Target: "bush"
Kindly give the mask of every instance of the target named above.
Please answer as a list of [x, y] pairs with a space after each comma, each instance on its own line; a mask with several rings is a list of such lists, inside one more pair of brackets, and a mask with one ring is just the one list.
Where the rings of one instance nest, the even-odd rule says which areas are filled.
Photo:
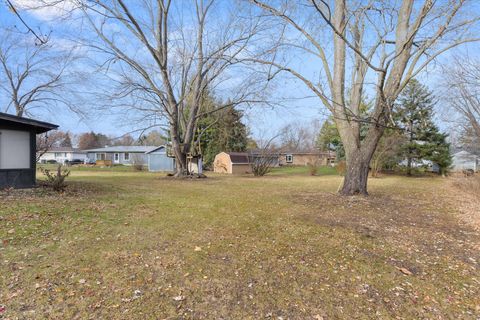
[[273, 155], [265, 153], [255, 157], [251, 159], [251, 166], [254, 176], [263, 176], [270, 172], [271, 170], [278, 158], [278, 156]]
[[70, 172], [68, 169], [64, 169], [63, 170], [62, 165], [59, 165], [55, 173], [51, 172], [53, 171], [48, 169], [42, 168], [40, 168], [41, 172], [45, 175], [47, 179], [46, 183], [48, 187], [50, 187], [55, 191], [59, 192], [63, 192], [67, 186], [66, 182], [65, 184], [65, 179], [69, 176]]
[[335, 167], [336, 170], [339, 175], [344, 176], [346, 173], [346, 169], [347, 169], [345, 161], [339, 161]]
[[307, 163], [308, 171], [311, 176], [314, 176], [318, 174], [318, 172], [319, 166], [317, 161], [315, 161]]
[[133, 164], [133, 167], [132, 165], [134, 171], [144, 171], [145, 168], [143, 164], [135, 163], [137, 164]]

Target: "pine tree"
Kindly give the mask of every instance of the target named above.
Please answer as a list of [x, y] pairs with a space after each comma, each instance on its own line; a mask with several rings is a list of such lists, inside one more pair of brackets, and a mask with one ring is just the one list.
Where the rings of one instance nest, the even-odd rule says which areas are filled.
[[399, 103], [395, 117], [398, 125], [403, 131], [407, 141], [401, 146], [400, 151], [401, 155], [407, 160], [407, 174], [411, 176], [413, 163], [423, 160], [429, 160], [439, 165], [441, 173], [444, 174], [451, 164], [449, 145], [446, 141], [446, 135], [439, 132], [438, 128], [434, 123], [433, 119], [434, 113], [434, 100], [432, 92], [418, 81], [413, 78], [406, 86], [399, 98]]
[[223, 151], [230, 152], [241, 152], [246, 150], [248, 142], [248, 134], [246, 126], [242, 121], [242, 112], [232, 106], [219, 111], [212, 113], [200, 119], [198, 126], [198, 131], [201, 135], [200, 140], [200, 144], [205, 166], [210, 166], [217, 154]]
[[452, 157], [450, 151], [450, 145], [447, 141], [448, 134], [440, 133], [435, 125], [433, 129], [429, 134], [428, 139], [429, 143], [425, 146], [428, 148], [427, 153], [425, 158], [437, 164], [439, 168], [439, 173], [443, 176], [447, 173], [453, 162]]
[[337, 160], [341, 160], [345, 158], [345, 153], [341, 139], [337, 128], [334, 121], [333, 122], [333, 117], [328, 118], [330, 119], [325, 120], [320, 130], [319, 135], [317, 139], [317, 147], [322, 151], [335, 151], [336, 153]]

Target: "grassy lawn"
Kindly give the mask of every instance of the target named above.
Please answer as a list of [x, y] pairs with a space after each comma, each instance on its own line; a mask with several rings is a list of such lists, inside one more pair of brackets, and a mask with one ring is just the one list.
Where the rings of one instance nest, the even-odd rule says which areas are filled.
[[[90, 172], [92, 171], [115, 172], [131, 172], [135, 171], [133, 166], [121, 165], [116, 165], [109, 167], [105, 166], [85, 165], [75, 165], [67, 167], [70, 171], [74, 172], [77, 171], [86, 171]], [[58, 164], [37, 164], [37, 171], [41, 168], [52, 170], [56, 170], [58, 166]]]
[[210, 175], [208, 179], [176, 181], [151, 172], [74, 170], [69, 180], [71, 184], [66, 194], [59, 195], [40, 189], [1, 193], [0, 226], [0, 305], [6, 307], [0, 316], [8, 319], [326, 319], [477, 319], [480, 315], [480, 233], [458, 218], [459, 210], [449, 179], [386, 177], [370, 180], [370, 197], [343, 198], [335, 194], [342, 178], [334, 175], [310, 176], [297, 168], [273, 173], [263, 178]]
[[[309, 168], [306, 166], [286, 166], [282, 167], [272, 168], [271, 175], [309, 175]], [[332, 167], [328, 166], [319, 166], [317, 171], [317, 175], [337, 175], [336, 169]]]

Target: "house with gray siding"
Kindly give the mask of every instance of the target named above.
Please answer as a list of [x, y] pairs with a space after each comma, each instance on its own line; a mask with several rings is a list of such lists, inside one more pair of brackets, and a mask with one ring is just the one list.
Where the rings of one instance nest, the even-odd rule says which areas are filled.
[[85, 150], [89, 162], [94, 162], [98, 160], [107, 160], [112, 162], [112, 164], [117, 164], [128, 165], [139, 164], [146, 165], [148, 162], [147, 157], [147, 153], [153, 150], [159, 148], [155, 146], [111, 146], [107, 147]]
[[480, 158], [476, 155], [466, 151], [461, 151], [454, 154], [453, 154], [452, 158], [453, 162], [452, 167], [452, 171], [455, 171], [460, 172], [467, 169], [470, 169], [476, 172], [480, 170]]
[[148, 152], [147, 153], [148, 170], [152, 172], [173, 172], [175, 169], [175, 162], [174, 158], [168, 156], [167, 151], [165, 146], [161, 146]]

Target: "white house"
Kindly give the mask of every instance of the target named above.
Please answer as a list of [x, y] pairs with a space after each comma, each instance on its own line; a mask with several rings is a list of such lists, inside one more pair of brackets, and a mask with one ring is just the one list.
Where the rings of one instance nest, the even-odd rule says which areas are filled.
[[476, 172], [480, 170], [480, 158], [476, 155], [466, 151], [461, 151], [454, 154], [453, 155], [453, 166], [452, 164], [453, 169], [451, 170], [459, 172], [466, 169], [470, 169], [475, 171]]
[[40, 156], [39, 162], [44, 163], [52, 161], [59, 163], [64, 164], [69, 161], [75, 160], [79, 160], [84, 161], [87, 159], [87, 153], [76, 148], [68, 147], [56, 147], [50, 149]]

